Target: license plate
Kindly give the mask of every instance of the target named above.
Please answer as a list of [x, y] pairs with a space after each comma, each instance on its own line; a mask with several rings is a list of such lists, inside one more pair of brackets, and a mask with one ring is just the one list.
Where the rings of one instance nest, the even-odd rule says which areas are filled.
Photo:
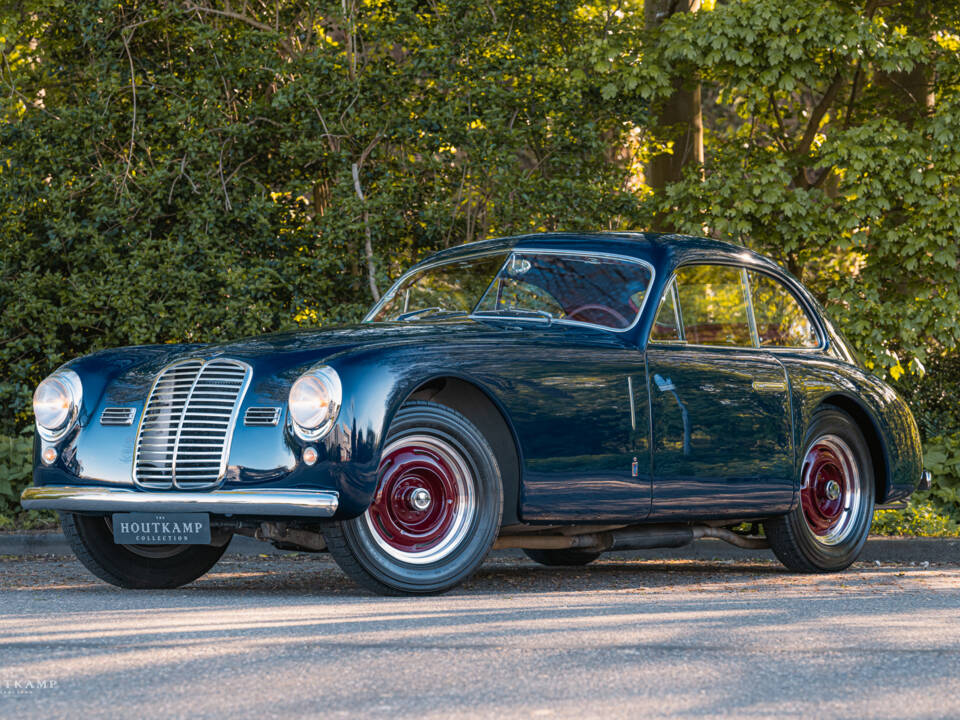
[[200, 544], [207, 545], [211, 543], [209, 515], [204, 513], [124, 513], [112, 515], [114, 541], [116, 544], [133, 545]]

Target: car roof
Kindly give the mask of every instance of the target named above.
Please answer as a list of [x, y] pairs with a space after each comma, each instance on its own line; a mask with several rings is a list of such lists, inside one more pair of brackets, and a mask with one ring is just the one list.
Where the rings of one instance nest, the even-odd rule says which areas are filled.
[[768, 268], [780, 274], [786, 274], [784, 270], [771, 260], [744, 247], [731, 243], [707, 238], [669, 233], [635, 232], [594, 232], [590, 233], [539, 233], [482, 240], [450, 248], [431, 255], [419, 264], [429, 264], [501, 250], [543, 250], [592, 253], [605, 253], [646, 260], [658, 268], [671, 269], [685, 263], [702, 262], [730, 262]]

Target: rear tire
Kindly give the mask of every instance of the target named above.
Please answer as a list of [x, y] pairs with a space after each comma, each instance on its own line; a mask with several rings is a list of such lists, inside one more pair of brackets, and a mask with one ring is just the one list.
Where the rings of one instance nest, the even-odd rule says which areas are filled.
[[583, 550], [569, 549], [565, 550], [547, 549], [524, 549], [523, 552], [532, 560], [542, 565], [553, 567], [573, 566], [584, 566], [599, 558], [602, 553]]
[[386, 595], [422, 595], [442, 593], [462, 583], [482, 564], [499, 531], [503, 502], [502, 482], [495, 454], [479, 429], [460, 413], [437, 403], [416, 401], [404, 404], [391, 424], [385, 443], [378, 475], [378, 485], [369, 508], [358, 518], [326, 524], [323, 530], [328, 549], [340, 568], [359, 585], [376, 593]]
[[77, 558], [96, 577], [118, 587], [130, 589], [163, 589], [180, 587], [202, 576], [214, 566], [225, 552], [228, 542], [218, 545], [148, 546], [129, 546], [115, 544], [108, 518], [65, 513], [60, 513], [60, 524], [66, 538]]
[[875, 481], [869, 448], [857, 424], [847, 413], [832, 407], [824, 407], [814, 414], [805, 440], [800, 482], [800, 500], [789, 514], [764, 521], [764, 528], [774, 553], [788, 569], [799, 572], [835, 572], [849, 567], [859, 555], [870, 531], [874, 509]]

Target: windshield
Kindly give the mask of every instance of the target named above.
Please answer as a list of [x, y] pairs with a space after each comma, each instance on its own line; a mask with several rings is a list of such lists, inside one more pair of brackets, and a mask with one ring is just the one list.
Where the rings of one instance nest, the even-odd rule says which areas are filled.
[[651, 269], [644, 263], [627, 259], [541, 252], [516, 252], [463, 260], [426, 268], [401, 281], [391, 292], [387, 300], [371, 319], [375, 321], [424, 321], [446, 315], [511, 316], [546, 321], [574, 321], [619, 330], [631, 327], [641, 308], [652, 277]]
[[371, 320], [375, 322], [405, 320], [409, 321], [424, 320], [446, 314], [470, 314], [504, 263], [506, 253], [456, 261], [426, 268], [403, 280], [391, 290], [387, 300]]

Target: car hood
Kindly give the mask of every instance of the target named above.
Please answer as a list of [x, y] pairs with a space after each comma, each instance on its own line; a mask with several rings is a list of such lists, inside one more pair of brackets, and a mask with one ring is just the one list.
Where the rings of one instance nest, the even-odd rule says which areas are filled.
[[254, 391], [268, 398], [284, 399], [292, 381], [312, 365], [330, 361], [343, 354], [411, 344], [427, 346], [453, 345], [465, 342], [472, 344], [546, 343], [569, 342], [572, 335], [591, 334], [594, 341], [617, 343], [621, 340], [608, 333], [580, 329], [567, 325], [509, 321], [504, 319], [478, 321], [460, 318], [426, 323], [388, 323], [364, 324], [272, 334], [218, 344], [134, 346], [103, 351], [74, 360], [67, 365], [79, 374], [83, 384], [84, 404], [89, 413], [105, 406], [143, 403], [159, 371], [173, 362], [193, 358], [211, 359], [219, 356], [246, 362], [253, 370]]
[[366, 324], [271, 334], [217, 344], [174, 344], [125, 347], [101, 351], [72, 361], [65, 366], [74, 370], [81, 376], [85, 401], [93, 401], [106, 393], [106, 402], [121, 404], [143, 400], [157, 374], [167, 365], [184, 359], [222, 357], [240, 360], [252, 366], [256, 377], [280, 379], [281, 384], [289, 382], [307, 367], [346, 352], [390, 345], [416, 343], [446, 343], [488, 336], [503, 337], [504, 333], [523, 332], [523, 328], [510, 327], [500, 323], [484, 323], [461, 319], [427, 323], [400, 323]]

